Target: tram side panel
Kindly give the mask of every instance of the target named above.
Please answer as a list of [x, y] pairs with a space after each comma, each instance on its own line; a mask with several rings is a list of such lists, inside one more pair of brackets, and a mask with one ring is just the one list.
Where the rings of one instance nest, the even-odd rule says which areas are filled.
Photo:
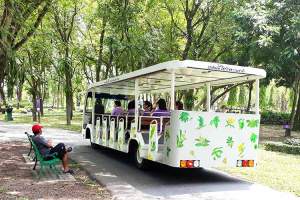
[[202, 167], [215, 167], [219, 166], [242, 167], [255, 167], [257, 160], [257, 154], [259, 134], [260, 115], [252, 114], [241, 114], [229, 113], [207, 112], [185, 111], [172, 111], [171, 118], [171, 124], [170, 128], [166, 130], [165, 135], [164, 158], [163, 163], [175, 167], [187, 168]]

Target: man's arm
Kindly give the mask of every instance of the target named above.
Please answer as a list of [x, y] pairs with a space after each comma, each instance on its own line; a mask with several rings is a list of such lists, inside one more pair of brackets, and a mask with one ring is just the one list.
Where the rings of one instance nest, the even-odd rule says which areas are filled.
[[49, 148], [53, 148], [52, 141], [53, 140], [48, 139], [50, 140], [45, 139], [44, 137], [40, 136], [40, 142], [45, 146]]

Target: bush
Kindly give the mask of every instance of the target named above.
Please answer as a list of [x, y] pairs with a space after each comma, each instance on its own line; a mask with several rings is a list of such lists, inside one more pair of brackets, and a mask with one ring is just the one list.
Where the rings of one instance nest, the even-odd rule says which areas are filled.
[[300, 155], [300, 146], [296, 146], [284, 144], [276, 143], [266, 143], [265, 146], [265, 150], [271, 151], [284, 152], [282, 153], [293, 154]]
[[288, 122], [289, 122], [290, 114], [288, 113], [279, 113], [268, 111], [261, 113], [261, 123], [264, 124], [265, 124], [282, 125]]

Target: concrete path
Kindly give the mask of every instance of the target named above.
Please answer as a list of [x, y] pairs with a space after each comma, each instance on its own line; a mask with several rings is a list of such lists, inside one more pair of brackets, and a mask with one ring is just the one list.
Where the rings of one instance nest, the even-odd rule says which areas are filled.
[[[66, 143], [73, 146], [74, 150], [71, 154], [71, 158], [82, 165], [87, 172], [95, 179], [107, 187], [111, 192], [115, 199], [177, 199], [186, 200], [201, 199], [205, 200], [214, 199], [243, 199], [273, 199], [287, 200], [300, 199], [289, 193], [279, 192], [258, 184], [253, 184], [230, 176], [224, 173], [211, 169], [180, 170], [161, 165], [155, 164], [151, 165], [151, 170], [146, 171], [142, 171], [136, 168], [129, 160], [126, 154], [121, 153], [107, 149], [92, 149], [89, 145], [89, 140], [83, 140], [80, 134], [70, 131], [58, 129], [51, 129], [45, 128], [43, 133], [47, 138], [51, 138], [56, 142], [64, 141]], [[30, 132], [31, 125], [10, 125], [0, 121], [0, 140], [27, 140], [24, 131]]]

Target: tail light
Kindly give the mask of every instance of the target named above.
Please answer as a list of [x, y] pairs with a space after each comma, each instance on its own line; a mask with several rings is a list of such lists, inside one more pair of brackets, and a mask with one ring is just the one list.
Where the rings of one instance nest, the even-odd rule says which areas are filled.
[[237, 162], [236, 166], [239, 167], [254, 167], [254, 160], [237, 160]]
[[180, 160], [180, 168], [199, 168], [200, 166], [200, 160]]

